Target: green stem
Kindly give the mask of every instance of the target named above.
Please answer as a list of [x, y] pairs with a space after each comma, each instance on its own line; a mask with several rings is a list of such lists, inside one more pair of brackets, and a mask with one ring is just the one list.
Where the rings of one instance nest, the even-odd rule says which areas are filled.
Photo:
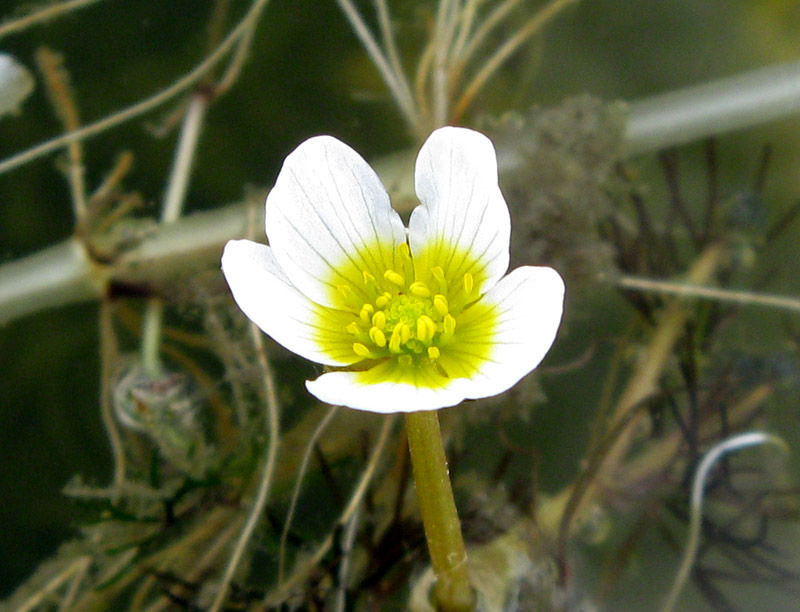
[[469, 612], [475, 609], [475, 597], [467, 576], [467, 556], [448, 472], [437, 412], [432, 410], [406, 414], [407, 435], [418, 499], [433, 569], [437, 579], [434, 595], [434, 600], [439, 612]]

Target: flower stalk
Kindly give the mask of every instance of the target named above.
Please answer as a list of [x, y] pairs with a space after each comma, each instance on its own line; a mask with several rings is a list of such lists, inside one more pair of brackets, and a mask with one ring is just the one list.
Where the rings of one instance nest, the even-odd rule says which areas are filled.
[[467, 571], [467, 556], [451, 485], [436, 411], [409, 412], [406, 416], [407, 436], [418, 500], [433, 569], [437, 579], [434, 591], [434, 599], [437, 609], [443, 612], [467, 612], [473, 610], [475, 605], [474, 592], [469, 582]]

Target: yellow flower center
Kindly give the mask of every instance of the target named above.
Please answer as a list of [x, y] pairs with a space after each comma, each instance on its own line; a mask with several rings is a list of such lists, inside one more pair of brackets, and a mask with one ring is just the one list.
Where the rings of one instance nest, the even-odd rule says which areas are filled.
[[442, 269], [438, 266], [433, 267], [427, 275], [419, 275], [430, 281], [416, 280], [408, 245], [404, 243], [398, 247], [402, 269], [387, 269], [380, 280], [367, 271], [362, 271], [363, 283], [358, 287], [347, 284], [338, 285], [338, 291], [353, 312], [352, 320], [347, 323], [345, 329], [353, 337], [352, 350], [359, 358], [368, 359], [397, 358], [399, 363], [407, 366], [421, 359], [437, 360], [446, 346], [452, 341], [457, 327], [457, 316], [464, 306], [478, 297], [473, 276], [468, 272], [462, 275], [460, 287], [449, 287]]

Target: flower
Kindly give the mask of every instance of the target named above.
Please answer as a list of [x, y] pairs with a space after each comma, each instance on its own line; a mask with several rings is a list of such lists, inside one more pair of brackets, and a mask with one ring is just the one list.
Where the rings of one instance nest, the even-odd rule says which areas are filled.
[[318, 379], [307, 382], [308, 391], [326, 403], [382, 413], [432, 410], [504, 392], [539, 364], [554, 341], [563, 310], [564, 283], [552, 268], [523, 266], [505, 275], [509, 264], [510, 215], [499, 188], [495, 150], [490, 140], [476, 131], [448, 126], [432, 133], [421, 149], [416, 162], [415, 187], [421, 204], [413, 210], [407, 230], [374, 170], [351, 148], [331, 136], [312, 137], [288, 156], [266, 201], [266, 230], [270, 247], [243, 239], [227, 242], [222, 258], [222, 268], [236, 303], [253, 322], [284, 347], [310, 360], [330, 366]]

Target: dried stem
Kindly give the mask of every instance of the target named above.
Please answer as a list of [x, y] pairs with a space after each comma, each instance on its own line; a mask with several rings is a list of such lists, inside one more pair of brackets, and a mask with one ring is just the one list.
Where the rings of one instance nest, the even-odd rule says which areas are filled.
[[238, 539], [228, 562], [216, 596], [208, 612], [218, 612], [224, 603], [229, 586], [264, 511], [275, 472], [280, 441], [280, 406], [277, 393], [277, 387], [268, 358], [262, 332], [252, 323], [251, 334], [256, 348], [261, 377], [264, 383], [264, 389], [266, 408], [265, 422], [269, 441], [259, 487], [246, 523]]
[[[352, 494], [348, 504], [336, 522], [336, 526], [341, 527], [347, 526], [352, 517], [359, 507], [375, 474], [386, 444], [395, 421], [392, 415], [384, 418], [378, 438], [359, 481]], [[312, 556], [303, 560], [294, 570], [291, 576], [279, 584], [276, 589], [267, 596], [261, 606], [256, 610], [264, 610], [271, 609], [281, 604], [290, 593], [318, 566], [321, 561], [330, 550], [334, 542], [334, 536], [332, 531], [319, 546]]]
[[169, 86], [154, 95], [82, 128], [52, 139], [5, 159], [0, 164], [0, 174], [5, 173], [68, 145], [72, 142], [85, 140], [147, 113], [183, 93], [205, 78], [244, 36], [248, 34], [268, 4], [270, 0], [255, 0], [245, 16], [220, 44], [200, 63], [188, 73]]
[[[50, 100], [66, 131], [70, 132], [80, 128], [80, 122], [78, 110], [69, 87], [69, 77], [63, 66], [63, 58], [46, 47], [41, 47], [37, 52], [37, 61], [40, 70], [44, 76]], [[67, 178], [70, 186], [76, 226], [82, 225], [85, 221], [87, 209], [86, 194], [86, 188], [84, 179], [83, 148], [79, 141], [69, 143], [68, 149], [68, 159]]]
[[506, 40], [488, 59], [466, 87], [455, 104], [451, 117], [457, 123], [470, 105], [477, 94], [505, 61], [533, 36], [541, 31], [544, 25], [555, 17], [569, 5], [580, 0], [554, 0], [544, 7], [521, 27], [517, 32]]
[[17, 19], [10, 20], [0, 26], [0, 38], [15, 33], [22, 31], [28, 28], [77, 10], [84, 8], [99, 1], [100, 0], [69, 0], [67, 1], [52, 5], [36, 10], [25, 16]]
[[288, 536], [302, 487], [304, 477], [317, 442], [338, 411], [338, 407], [331, 407], [327, 412], [323, 418], [317, 425], [307, 443], [295, 478], [295, 482], [288, 510], [285, 518], [280, 540], [278, 582], [282, 583], [284, 579], [286, 544]]

